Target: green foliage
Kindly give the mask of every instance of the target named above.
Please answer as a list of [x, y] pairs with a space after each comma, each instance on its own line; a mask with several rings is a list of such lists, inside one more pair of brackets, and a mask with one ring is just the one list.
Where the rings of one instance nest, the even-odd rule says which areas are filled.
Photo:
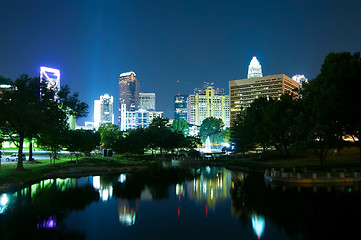
[[199, 135], [203, 143], [204, 142], [205, 142], [207, 137], [210, 136], [210, 140], [213, 144], [227, 141], [229, 138], [229, 130], [223, 130], [224, 124], [222, 120], [222, 119], [217, 118], [213, 117], [209, 117], [205, 119], [204, 119], [200, 127]]
[[[54, 102], [54, 91], [48, 88], [45, 83], [40, 83], [38, 77], [31, 78], [24, 74], [17, 78], [14, 82], [10, 80], [6, 80], [13, 88], [3, 90], [1, 94], [0, 111], [3, 117], [0, 117], [0, 122], [1, 132], [13, 141], [18, 148], [18, 155], [22, 155], [24, 138], [30, 139], [37, 138], [39, 144], [55, 152], [63, 146], [65, 135], [63, 135], [67, 130], [67, 114], [73, 114], [77, 116], [85, 116], [87, 107], [85, 103], [79, 101], [77, 93], [69, 96], [70, 91], [68, 86], [63, 87], [58, 96], [58, 100]], [[23, 167], [22, 158], [18, 162], [17, 169], [22, 171]]]
[[[288, 94], [282, 95], [279, 100], [273, 101], [260, 98], [254, 101], [249, 108], [241, 112], [237, 119], [233, 124], [231, 131], [231, 135], [232, 141], [236, 142], [239, 151], [243, 152], [258, 144], [264, 147], [273, 146], [284, 155], [288, 156], [291, 148], [303, 149], [312, 148], [317, 152], [320, 160], [320, 165], [323, 165], [328, 152], [332, 148], [341, 149], [345, 144], [342, 138], [346, 135], [354, 136], [359, 139], [361, 130], [361, 99], [358, 94], [361, 88], [361, 63], [360, 52], [353, 54], [343, 52], [341, 53], [331, 53], [326, 57], [321, 69], [321, 73], [308, 84], [305, 84], [300, 94], [300, 99]], [[361, 157], [360, 141], [358, 141], [360, 152], [360, 161]]]
[[106, 123], [100, 125], [97, 131], [100, 134], [101, 138], [101, 142], [100, 140], [103, 149], [112, 149], [114, 148], [113, 144], [120, 138], [122, 138], [122, 134], [119, 130], [118, 126], [111, 123]]
[[96, 147], [100, 145], [100, 133], [89, 130], [77, 129], [79, 130], [70, 130], [67, 132], [67, 136], [64, 144], [66, 149], [70, 152], [81, 152], [89, 156], [90, 152], [94, 150]]
[[151, 128], [164, 128], [162, 129], [166, 128], [167, 125], [169, 121], [167, 118], [156, 117], [152, 119], [152, 121], [149, 126]]
[[280, 100], [271, 102], [264, 110], [263, 122], [264, 131], [271, 145], [272, 145], [283, 155], [289, 157], [289, 150], [292, 145], [294, 140], [293, 127], [296, 123], [296, 118], [299, 113], [298, 106], [298, 101], [294, 96], [286, 93], [281, 96]]
[[87, 116], [88, 112], [88, 106], [85, 102], [81, 102], [79, 99], [79, 93], [76, 92], [71, 95], [70, 94], [70, 87], [68, 85], [62, 86], [57, 95], [58, 97], [58, 101], [61, 105], [63, 110], [68, 114], [66, 115], [72, 115], [78, 118]]
[[188, 136], [189, 134], [189, 126], [186, 120], [184, 119], [176, 119], [178, 120], [174, 120], [172, 124], [171, 129], [173, 132], [177, 131], [181, 132], [184, 136]]

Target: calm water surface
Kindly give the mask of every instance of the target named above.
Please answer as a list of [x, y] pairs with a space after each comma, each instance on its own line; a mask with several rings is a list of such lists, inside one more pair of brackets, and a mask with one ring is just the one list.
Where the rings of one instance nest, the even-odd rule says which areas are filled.
[[289, 186], [274, 186], [264, 182], [262, 174], [247, 173], [210, 166], [206, 167], [168, 168], [149, 171], [88, 177], [45, 180], [18, 191], [0, 194], [0, 239], [300, 239], [357, 238], [357, 230], [360, 226], [361, 206], [361, 195], [358, 185], [328, 186], [305, 188]]

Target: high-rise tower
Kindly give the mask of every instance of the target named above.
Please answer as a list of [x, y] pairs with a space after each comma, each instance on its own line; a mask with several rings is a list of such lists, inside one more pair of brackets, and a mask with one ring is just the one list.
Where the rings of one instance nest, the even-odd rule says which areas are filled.
[[127, 111], [134, 111], [138, 109], [139, 107], [139, 83], [136, 77], [136, 74], [132, 71], [120, 74], [119, 79], [119, 124], [121, 121], [121, 110], [122, 104], [126, 104], [124, 105]]
[[140, 98], [139, 107], [141, 109], [146, 109], [144, 110], [154, 111], [155, 109], [155, 93], [139, 93], [139, 100]]
[[189, 95], [187, 99], [187, 123], [192, 124], [199, 126], [202, 124], [203, 120], [209, 117], [214, 117], [222, 119], [226, 127], [229, 127], [230, 120], [229, 109], [229, 95], [224, 95], [224, 89], [215, 88], [213, 83], [205, 83], [203, 89], [195, 89], [193, 94]]
[[100, 100], [95, 100], [94, 103], [94, 122], [96, 126], [98, 126], [104, 123], [110, 123], [114, 124], [113, 104], [113, 97], [108, 94], [103, 94], [105, 95], [100, 96]]
[[187, 101], [188, 95], [183, 95], [179, 94], [174, 97], [174, 120], [182, 119], [187, 120]]
[[251, 61], [248, 68], [248, 73], [247, 78], [251, 78], [262, 77], [262, 69], [260, 64], [256, 57], [254, 56]]

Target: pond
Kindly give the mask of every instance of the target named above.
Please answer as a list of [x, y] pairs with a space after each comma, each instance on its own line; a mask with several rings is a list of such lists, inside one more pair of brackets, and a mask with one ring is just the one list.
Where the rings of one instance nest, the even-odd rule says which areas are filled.
[[228, 170], [220, 167], [204, 166], [200, 167], [175, 167], [108, 175], [60, 179], [48, 179], [17, 191], [0, 194], [0, 239], [298, 239], [357, 238], [361, 211], [361, 201], [360, 184], [352, 185], [305, 187], [272, 185], [264, 181], [262, 174]]

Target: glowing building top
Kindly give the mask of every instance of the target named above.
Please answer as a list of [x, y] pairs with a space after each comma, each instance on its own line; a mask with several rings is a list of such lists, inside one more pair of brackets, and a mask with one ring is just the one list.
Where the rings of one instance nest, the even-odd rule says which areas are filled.
[[56, 91], [59, 91], [60, 89], [60, 70], [52, 68], [42, 66], [41, 68], [40, 66], [40, 81], [46, 81], [46, 84], [47, 82], [49, 88], [51, 88]]
[[52, 68], [41, 66], [40, 69], [40, 82], [45, 82], [47, 86], [47, 88], [54, 90], [55, 95], [54, 98], [57, 99], [57, 94], [60, 90], [60, 70]]
[[303, 75], [299, 75], [297, 74], [293, 76], [292, 79], [299, 83], [300, 87], [301, 88], [302, 88], [302, 84], [304, 83], [308, 83], [308, 79]]
[[123, 77], [132, 75], [132, 73], [135, 77], [136, 76], [135, 72], [131, 71], [130, 72], [126, 72], [119, 75], [121, 76], [118, 77]]
[[262, 77], [262, 69], [260, 64], [256, 57], [254, 56], [251, 61], [248, 69], [248, 73], [247, 78], [251, 78]]

